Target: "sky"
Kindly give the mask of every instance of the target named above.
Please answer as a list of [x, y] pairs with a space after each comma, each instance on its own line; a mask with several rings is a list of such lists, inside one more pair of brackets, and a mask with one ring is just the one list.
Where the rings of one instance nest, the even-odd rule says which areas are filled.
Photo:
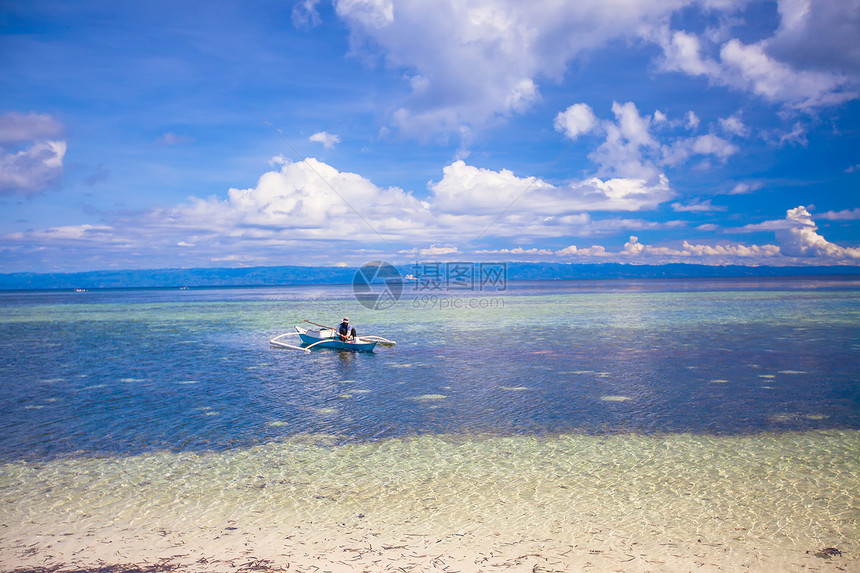
[[304, 265], [360, 265], [366, 262], [501, 261], [668, 263], [767, 265], [860, 265], [860, 0], [529, 0], [311, 0], [271, 2], [59, 2], [0, 2], [0, 272], [55, 272], [122, 269]]

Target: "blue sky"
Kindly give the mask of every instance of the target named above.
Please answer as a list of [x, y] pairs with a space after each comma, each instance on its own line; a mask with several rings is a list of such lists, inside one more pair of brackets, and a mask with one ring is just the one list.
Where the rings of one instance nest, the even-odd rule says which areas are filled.
[[269, 265], [359, 265], [367, 261], [490, 260], [777, 265], [860, 264], [860, 0], [700, 0], [584, 0], [575, 2], [479, 0], [360, 0], [281, 2], [36, 2], [0, 4], [0, 272]]

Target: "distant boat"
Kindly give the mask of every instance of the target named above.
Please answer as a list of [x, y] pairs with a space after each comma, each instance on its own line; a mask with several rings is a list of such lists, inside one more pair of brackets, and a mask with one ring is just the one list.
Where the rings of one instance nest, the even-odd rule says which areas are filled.
[[76, 288], [75, 287], [74, 292], [79, 293], [88, 292], [88, 289], [80, 288]]

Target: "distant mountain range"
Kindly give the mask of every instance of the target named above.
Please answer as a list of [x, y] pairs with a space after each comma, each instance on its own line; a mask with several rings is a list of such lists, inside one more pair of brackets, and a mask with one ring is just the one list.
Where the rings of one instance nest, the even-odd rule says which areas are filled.
[[[20, 273], [0, 274], [0, 290], [29, 290], [139, 288], [264, 286], [326, 284], [351, 284], [357, 268], [334, 267], [279, 266], [274, 267], [166, 269], [98, 271], [70, 273]], [[743, 266], [717, 266], [682, 264], [640, 265], [614, 263], [596, 264], [530, 263], [482, 263], [502, 267], [508, 281], [539, 280], [664, 278], [751, 277], [839, 275], [860, 275], [860, 266], [751, 267]], [[421, 270], [416, 270], [411, 264], [397, 267], [403, 277], [412, 274], [421, 277]]]

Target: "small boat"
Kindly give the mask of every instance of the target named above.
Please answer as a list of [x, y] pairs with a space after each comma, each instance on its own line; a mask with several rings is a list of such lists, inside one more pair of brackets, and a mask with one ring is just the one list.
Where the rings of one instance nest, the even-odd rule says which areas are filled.
[[[331, 349], [364, 352], [373, 352], [377, 343], [388, 346], [394, 346], [396, 342], [377, 336], [368, 336], [358, 337], [354, 340], [343, 341], [335, 334], [335, 329], [307, 321], [303, 321], [318, 327], [318, 329], [310, 329], [295, 325], [296, 332], [285, 333], [270, 340], [270, 344], [275, 347], [302, 350], [309, 353], [312, 348], [326, 348]], [[299, 336], [302, 346], [293, 345], [281, 340], [289, 336]]]

